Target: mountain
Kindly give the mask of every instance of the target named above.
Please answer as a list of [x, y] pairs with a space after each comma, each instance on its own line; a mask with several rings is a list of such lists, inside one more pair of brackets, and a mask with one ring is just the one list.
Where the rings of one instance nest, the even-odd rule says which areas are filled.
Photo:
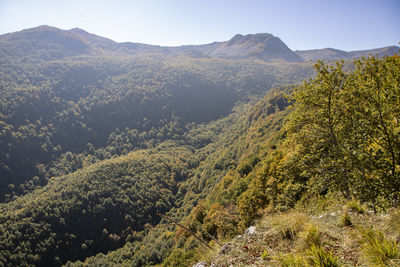
[[38, 57], [44, 60], [62, 58], [68, 56], [76, 56], [80, 54], [84, 54], [89, 52], [91, 47], [83, 40], [72, 31], [65, 31], [55, 28], [47, 26], [41, 26], [31, 29], [23, 30], [19, 32], [5, 34], [0, 36], [0, 58], [2, 59], [12, 57], [22, 59], [25, 57]]
[[236, 35], [231, 40], [223, 42], [215, 42], [210, 44], [200, 45], [190, 45], [174, 47], [164, 47], [160, 46], [126, 42], [124, 43], [118, 43], [106, 38], [91, 34], [81, 29], [76, 28], [69, 30], [62, 30], [48, 26], [40, 26], [35, 28], [7, 34], [0, 36], [0, 56], [5, 57], [11, 55], [20, 57], [37, 57], [46, 60], [81, 55], [92, 55], [97, 53], [126, 54], [156, 54], [168, 56], [179, 55], [183, 55], [195, 57], [204, 57], [234, 59], [249, 59], [254, 58], [269, 62], [275, 61], [298, 62], [304, 61], [286, 46], [280, 39], [270, 34], [262, 34]]
[[[379, 266], [399, 257], [400, 249], [394, 240], [398, 239], [400, 221], [399, 198], [400, 143], [399, 136], [399, 57], [367, 58], [358, 63], [346, 61], [335, 67], [328, 64], [313, 65], [300, 59], [277, 38], [269, 34], [237, 35], [229, 41], [195, 46], [164, 47], [134, 43], [120, 43], [77, 29], [66, 31], [47, 26], [0, 35], [0, 266], [187, 266], [216, 257], [217, 266], [258, 264], [311, 265], [332, 260], [330, 266], [367, 264], [372, 257]], [[263, 216], [266, 228], [250, 243], [240, 235]], [[233, 240], [221, 248], [225, 251], [218, 254], [220, 243]], [[379, 224], [371, 223], [370, 218], [381, 220]], [[394, 216], [386, 216], [388, 209]], [[377, 214], [371, 217], [372, 208]]]
[[341, 59], [346, 60], [350, 60], [361, 57], [366, 57], [370, 55], [381, 57], [385, 56], [385, 55], [389, 56], [393, 56], [394, 54], [399, 53], [400, 47], [396, 46], [390, 46], [386, 47], [367, 50], [362, 50], [346, 52], [346, 51], [330, 48], [319, 49], [309, 50], [297, 50], [294, 52], [306, 61], [312, 61], [321, 60], [332, 61]]
[[185, 46], [176, 49], [185, 49], [202, 53], [210, 57], [226, 58], [231, 59], [250, 59], [248, 58], [260, 59], [269, 62], [275, 61], [298, 62], [304, 61], [286, 46], [279, 38], [267, 33], [259, 33], [255, 34], [242, 35], [238, 34], [228, 41], [222, 42], [216, 42], [208, 45], [192, 46]]
[[214, 51], [210, 53], [211, 56], [231, 58], [252, 58], [252, 57], [268, 61], [281, 60], [289, 62], [300, 62], [303, 60], [292, 51], [278, 38], [271, 34], [263, 33], [261, 34], [251, 34], [243, 36], [239, 34], [234, 36], [230, 41], [221, 43]]
[[[257, 43], [263, 40], [267, 43], [276, 39], [268, 35], [236, 38], [231, 42], [213, 44], [193, 47], [180, 47], [172, 48], [130, 43], [117, 43], [111, 40], [91, 34], [81, 29], [63, 30], [47, 26], [43, 26], [0, 36], [0, 84], [2, 91], [0, 102], [0, 159], [0, 200], [4, 200], [10, 192], [20, 193], [33, 186], [23, 184], [38, 176], [39, 182], [33, 183], [44, 185], [49, 178], [78, 169], [83, 165], [79, 158], [60, 169], [56, 165], [67, 163], [65, 153], [80, 153], [93, 146], [98, 149], [114, 142], [110, 151], [99, 152], [99, 159], [104, 159], [131, 149], [145, 146], [148, 141], [156, 142], [181, 136], [186, 123], [206, 123], [225, 116], [231, 112], [236, 102], [252, 96], [260, 96], [277, 84], [298, 82], [312, 74], [311, 64], [278, 62], [278, 64], [243, 57], [252, 46], [241, 51], [241, 60], [204, 56], [220, 48], [218, 53], [222, 53], [224, 47], [239, 47]], [[124, 131], [123, 143], [114, 139]], [[8, 190], [8, 185], [15, 186], [15, 190]], [[256, 77], [251, 73], [261, 73]]]
[[219, 58], [235, 60], [246, 59], [258, 59], [267, 62], [297, 62], [321, 60], [331, 61], [340, 59], [347, 60], [372, 54], [381, 57], [385, 55], [392, 55], [400, 51], [398, 46], [390, 46], [381, 48], [348, 52], [331, 48], [308, 50], [291, 51], [279, 38], [267, 33], [262, 33], [242, 35], [238, 34], [228, 41], [199, 45], [187, 45], [171, 47], [128, 42], [118, 43], [112, 40], [89, 33], [81, 29], [62, 30], [45, 25], [34, 28], [12, 33], [5, 34], [0, 36], [0, 60], [12, 57], [21, 60], [25, 58], [47, 60], [58, 59], [67, 57], [102, 54], [119, 55], [154, 55], [166, 57], [185, 56], [196, 58]]

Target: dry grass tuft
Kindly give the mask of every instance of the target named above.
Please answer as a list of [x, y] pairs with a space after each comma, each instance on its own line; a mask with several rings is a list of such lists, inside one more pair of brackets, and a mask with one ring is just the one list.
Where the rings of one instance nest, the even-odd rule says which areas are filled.
[[308, 224], [305, 228], [303, 232], [300, 233], [300, 236], [305, 247], [308, 248], [315, 246], [317, 247], [322, 246], [322, 236], [320, 231], [316, 226], [312, 224]]
[[362, 254], [364, 259], [371, 264], [378, 266], [387, 266], [395, 261], [400, 264], [400, 249], [398, 245], [395, 241], [390, 239], [386, 238], [382, 232], [378, 230], [368, 229], [362, 231]]
[[289, 239], [291, 240], [295, 239], [300, 232], [303, 231], [304, 227], [309, 223], [310, 219], [306, 214], [297, 212], [289, 213], [281, 214], [273, 218], [271, 222], [272, 230], [274, 232], [280, 237], [284, 239]]
[[340, 217], [340, 226], [353, 226], [353, 223], [350, 216], [348, 211], [346, 210], [345, 210]]
[[330, 252], [329, 252], [325, 249], [323, 247], [317, 246], [312, 246], [309, 251], [308, 253], [309, 257], [308, 256], [308, 261], [311, 266], [330, 267], [337, 267], [341, 266], [339, 259]]
[[359, 200], [355, 199], [350, 200], [352, 201], [347, 202], [346, 206], [347, 210], [361, 214], [363, 214], [367, 211], [366, 210], [365, 206], [361, 204]]

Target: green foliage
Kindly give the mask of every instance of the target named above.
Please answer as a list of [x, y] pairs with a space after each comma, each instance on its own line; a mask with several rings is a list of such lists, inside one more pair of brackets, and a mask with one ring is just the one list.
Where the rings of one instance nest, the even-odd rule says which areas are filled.
[[[13, 265], [25, 264], [30, 265], [57, 264], [57, 260], [64, 264], [67, 260], [85, 259], [89, 255], [112, 250], [119, 247], [137, 231], [142, 231], [145, 223], [156, 224], [160, 221], [157, 212], [166, 212], [173, 207], [178, 183], [188, 177], [186, 173], [188, 166], [195, 166], [196, 162], [190, 150], [176, 146], [167, 150], [153, 151], [141, 151], [133, 152], [125, 156], [102, 162], [65, 176], [59, 177], [49, 183], [46, 187], [42, 188], [6, 204], [1, 204], [1, 209], [5, 211], [0, 216], [1, 229], [0, 242], [3, 247], [0, 254], [8, 262]], [[16, 243], [18, 243], [20, 253], [14, 253]], [[33, 251], [31, 247], [38, 248]]]
[[[241, 117], [236, 117], [237, 124], [230, 122], [234, 127], [226, 131], [218, 124], [196, 128], [187, 137], [191, 140], [198, 135], [198, 139], [192, 143], [196, 146], [203, 141], [215, 138], [209, 131], [224, 132], [224, 138], [201, 148], [212, 152], [201, 158], [200, 166], [192, 172], [194, 178], [187, 181], [189, 191], [181, 191], [183, 197], [180, 203], [185, 203], [184, 214], [190, 214], [185, 221], [191, 229], [208, 241], [208, 233], [218, 238], [229, 238], [242, 230], [251, 223], [260, 215], [260, 211], [268, 207], [269, 211], [287, 209], [294, 206], [300, 200], [312, 196], [340, 192], [346, 197], [360, 198], [362, 202], [368, 202], [374, 205], [384, 205], [396, 199], [396, 194], [389, 192], [397, 185], [394, 179], [391, 187], [386, 182], [387, 166], [383, 158], [369, 157], [369, 165], [365, 162], [363, 156], [371, 152], [366, 145], [366, 140], [384, 141], [377, 131], [368, 130], [368, 124], [358, 125], [362, 110], [372, 109], [364, 102], [361, 110], [358, 106], [360, 101], [359, 94], [353, 94], [356, 89], [352, 84], [357, 78], [364, 65], [375, 64], [380, 66], [393, 63], [394, 58], [386, 58], [381, 60], [364, 59], [363, 64], [357, 62], [353, 71], [349, 73], [344, 72], [341, 64], [331, 67], [318, 63], [316, 78], [307, 82], [295, 91], [291, 100], [293, 104], [289, 111], [285, 109], [284, 92], [290, 92], [291, 88], [281, 88], [271, 92], [248, 113], [246, 121]], [[288, 243], [298, 240], [308, 248], [306, 254], [291, 261], [301, 266], [311, 264], [318, 266], [338, 266], [338, 260], [322, 246], [322, 236], [317, 228], [307, 228], [308, 219], [292, 214], [277, 222], [274, 228], [277, 235]], [[176, 234], [176, 246], [185, 247], [189, 237], [183, 232], [178, 230]], [[391, 72], [392, 87], [388, 86], [388, 94], [396, 88], [396, 73]], [[205, 202], [200, 202], [197, 208], [191, 210], [197, 204], [186, 205], [193, 199], [206, 198]], [[134, 257], [136, 263], [139, 255], [150, 255], [137, 250]], [[398, 95], [392, 92], [392, 101], [398, 101]], [[289, 112], [291, 112], [285, 127], [282, 127]], [[348, 204], [352, 209], [363, 204]], [[385, 157], [389, 160], [391, 153], [387, 153]], [[371, 195], [368, 190], [375, 190]], [[391, 116], [388, 110], [387, 119]], [[354, 130], [351, 125], [357, 126]], [[196, 182], [196, 177], [201, 179]]]
[[[372, 57], [355, 61], [351, 73], [340, 62], [333, 66], [317, 63], [315, 77], [296, 89], [292, 86], [274, 89], [253, 107], [255, 100], [273, 86], [285, 83], [297, 82], [310, 75], [310, 66], [306, 64], [275, 64], [249, 60], [235, 61], [181, 56], [177, 58], [155, 55], [142, 56], [127, 54], [123, 49], [109, 55], [100, 47], [95, 48], [96, 53], [87, 53], [89, 46], [73, 39], [71, 44], [62, 51], [48, 43], [44, 43], [48, 50], [24, 59], [24, 63], [12, 53], [0, 62], [2, 96], [0, 102], [0, 197], [8, 202], [0, 204], [0, 261], [4, 265], [39, 265], [43, 266], [120, 265], [139, 266], [158, 265], [188, 266], [200, 257], [199, 244], [184, 231], [173, 226], [151, 227], [163, 222], [156, 212], [165, 213], [184, 224], [208, 243], [211, 235], [222, 241], [238, 234], [264, 212], [283, 211], [295, 206], [298, 201], [340, 192], [348, 199], [354, 199], [346, 205], [353, 217], [363, 213], [366, 204], [385, 208], [398, 202], [400, 189], [400, 130], [398, 121], [400, 117], [400, 62], [397, 56], [378, 59]], [[340, 261], [322, 246], [323, 237], [319, 229], [300, 213], [290, 213], [272, 221], [273, 235], [285, 244], [297, 242], [306, 248], [305, 255], [285, 256], [276, 258], [283, 266], [338, 266]], [[380, 234], [367, 234], [364, 243], [365, 251], [376, 264], [398, 257], [397, 245]], [[70, 39], [69, 35], [50, 33], [54, 40]], [[343, 225], [351, 225], [349, 213], [342, 213]], [[18, 42], [6, 49], [26, 49]], [[235, 101], [245, 98], [248, 104]], [[263, 250], [256, 251], [268, 258]]]
[[176, 249], [163, 261], [163, 266], [174, 266], [185, 267], [193, 264], [193, 260], [194, 252], [193, 250], [185, 251], [182, 249]]
[[[124, 154], [134, 149], [148, 147], [165, 140], [180, 139], [185, 132], [187, 123], [205, 123], [226, 116], [232, 109], [237, 100], [255, 95], [262, 95], [274, 85], [283, 82], [300, 81], [293, 72], [299, 71], [303, 76], [309, 75], [310, 65], [281, 65], [250, 61], [232, 61], [213, 59], [195, 59], [186, 57], [157, 59], [129, 54], [120, 54], [110, 57], [100, 51], [91, 55], [61, 57], [55, 60], [27, 61], [22, 64], [17, 56], [7, 55], [11, 59], [6, 63], [0, 65], [0, 85], [2, 92], [0, 103], [0, 147], [2, 152], [0, 156], [0, 194], [6, 193], [3, 189], [9, 184], [19, 185], [36, 175], [41, 179], [40, 185], [46, 184], [46, 179], [74, 171], [81, 167], [82, 153], [92, 155], [88, 161], [97, 161]], [[62, 158], [69, 151], [78, 156], [78, 162], [74, 157], [72, 162]], [[42, 173], [36, 168], [37, 164], [47, 165], [48, 173]], [[16, 187], [16, 193], [23, 193], [24, 189]], [[197, 140], [199, 146], [206, 145], [201, 140]], [[85, 149], [90, 142], [92, 147]], [[54, 53], [66, 53], [61, 50]]]
[[310, 181], [309, 186], [318, 193], [324, 193], [328, 190], [340, 191], [346, 197], [354, 196], [362, 201], [382, 206], [388, 205], [385, 200], [395, 201], [398, 199], [399, 185], [398, 179], [400, 162], [399, 158], [400, 144], [399, 125], [396, 121], [399, 116], [400, 93], [399, 89], [400, 79], [400, 59], [396, 56], [380, 59], [372, 57], [355, 61], [355, 70], [350, 73], [344, 73], [341, 62], [333, 66], [327, 66], [320, 62], [316, 64], [317, 77], [304, 83], [301, 87], [297, 88], [292, 97], [294, 102], [293, 109], [287, 127], [289, 135], [287, 141], [293, 145], [302, 156], [298, 164]]

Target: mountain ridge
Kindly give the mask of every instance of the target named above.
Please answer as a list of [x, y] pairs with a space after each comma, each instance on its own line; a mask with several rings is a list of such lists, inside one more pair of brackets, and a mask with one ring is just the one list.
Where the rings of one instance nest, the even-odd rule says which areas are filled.
[[116, 42], [108, 38], [93, 34], [79, 28], [73, 28], [69, 30], [64, 30], [46, 25], [0, 35], [0, 57], [29, 57], [33, 55], [46, 60], [51, 59], [58, 59], [66, 57], [92, 54], [105, 53], [128, 55], [145, 55], [154, 54], [164, 56], [178, 56], [182, 55], [197, 58], [219, 58], [236, 60], [245, 59], [256, 59], [268, 62], [299, 62], [321, 60], [351, 59], [376, 53], [380, 57], [386, 54], [391, 55], [399, 51], [399, 47], [391, 46], [373, 49], [352, 51], [349, 52], [332, 48], [304, 50], [292, 50], [279, 38], [269, 33], [237, 34], [227, 41], [196, 45], [164, 46], [133, 42]]
[[326, 60], [337, 60], [342, 59], [351, 60], [355, 58], [372, 55], [378, 55], [378, 57], [382, 57], [386, 55], [391, 56], [400, 51], [400, 47], [394, 46], [388, 46], [384, 47], [364, 50], [347, 51], [331, 48], [316, 49], [306, 50], [295, 50], [294, 52], [304, 59], [305, 61]]

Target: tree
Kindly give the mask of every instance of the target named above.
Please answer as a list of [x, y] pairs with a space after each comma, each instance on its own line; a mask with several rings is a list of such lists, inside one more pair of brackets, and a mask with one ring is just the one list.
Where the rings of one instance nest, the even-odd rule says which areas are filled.
[[293, 111], [287, 124], [288, 135], [287, 142], [293, 144], [303, 156], [298, 163], [308, 177], [310, 187], [319, 193], [329, 190], [338, 190], [346, 197], [355, 196], [374, 205], [387, 205], [391, 201], [398, 201], [400, 189], [400, 163], [399, 159], [400, 147], [400, 60], [397, 56], [380, 59], [373, 57], [363, 58], [354, 62], [355, 70], [347, 74], [342, 69], [343, 64], [339, 62], [334, 66], [328, 66], [319, 61], [316, 65], [317, 76], [296, 89], [292, 96], [293, 103]]
[[343, 130], [343, 123], [345, 114], [343, 109], [344, 105], [342, 97], [346, 80], [346, 76], [342, 68], [344, 62], [339, 62], [334, 66], [328, 66], [319, 61], [315, 66], [317, 73], [317, 77], [309, 81], [305, 81], [301, 87], [296, 88], [292, 96], [294, 112], [290, 115], [287, 127], [289, 134], [288, 141], [296, 145], [303, 157], [300, 163], [311, 180], [319, 186], [314, 187], [321, 193], [326, 191], [330, 188], [334, 188], [340, 191], [348, 198], [350, 194], [348, 179], [349, 169], [348, 162], [345, 158], [345, 146], [343, 142], [345, 133]]

